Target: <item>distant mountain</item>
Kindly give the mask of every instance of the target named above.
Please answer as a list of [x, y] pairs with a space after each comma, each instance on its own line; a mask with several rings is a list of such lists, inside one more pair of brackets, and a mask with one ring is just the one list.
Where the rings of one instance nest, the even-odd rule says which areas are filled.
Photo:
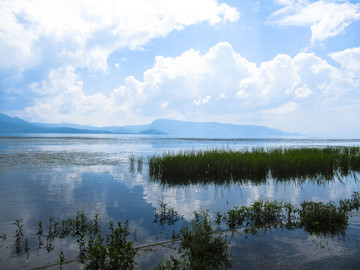
[[43, 130], [42, 128], [23, 120], [16, 117], [10, 117], [4, 114], [0, 114], [0, 133], [23, 133], [36, 132], [40, 132]]
[[242, 125], [228, 124], [213, 122], [187, 122], [172, 120], [163, 119], [159, 119], [154, 121], [150, 125], [150, 129], [161, 130], [168, 134], [175, 135], [181, 137], [192, 137], [229, 138], [241, 138], [273, 136], [279, 136], [300, 135], [300, 134], [285, 132], [278, 129], [275, 129], [263, 126], [249, 125]]
[[100, 127], [96, 127], [72, 124], [65, 123], [57, 124], [35, 123], [31, 123], [15, 117], [14, 118], [0, 113], [0, 133], [68, 133], [91, 134], [138, 134], [167, 135], [188, 138], [192, 137], [197, 138], [248, 138], [257, 137], [284, 136], [299, 135], [301, 134], [285, 132], [278, 129], [273, 129], [265, 126], [228, 124], [213, 122], [188, 122], [164, 119], [158, 119], [147, 125], [143, 125]]
[[147, 134], [160, 135], [164, 135], [168, 134], [160, 130], [152, 129], [148, 129], [146, 130], [141, 131], [137, 134]]

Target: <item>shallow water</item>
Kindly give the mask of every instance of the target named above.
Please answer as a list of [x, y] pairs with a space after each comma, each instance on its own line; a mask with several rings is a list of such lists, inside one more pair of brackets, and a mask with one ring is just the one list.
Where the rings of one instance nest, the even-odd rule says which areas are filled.
[[[172, 207], [187, 220], [191, 219], [195, 210], [208, 209], [213, 216], [216, 211], [224, 212], [238, 205], [249, 205], [256, 199], [283, 200], [298, 205], [304, 200], [335, 201], [350, 197], [354, 191], [360, 191], [360, 183], [352, 176], [340, 180], [336, 179], [325, 185], [318, 185], [312, 182], [300, 183], [277, 183], [270, 180], [262, 185], [244, 184], [213, 185], [164, 186], [147, 178], [146, 166], [137, 169], [137, 163], [133, 172], [129, 171], [129, 156], [143, 157], [146, 165], [146, 158], [150, 155], [167, 151], [219, 148], [239, 149], [257, 147], [296, 147], [300, 146], [319, 147], [330, 145], [360, 146], [360, 140], [307, 138], [288, 138], [224, 140], [218, 139], [187, 139], [163, 137], [115, 135], [71, 135], [66, 137], [54, 134], [48, 136], [30, 135], [20, 137], [0, 137], [0, 235], [6, 233], [8, 238], [0, 241], [0, 269], [32, 268], [53, 263], [58, 260], [58, 252], [63, 249], [67, 260], [76, 257], [77, 243], [66, 239], [57, 241], [55, 250], [48, 254], [43, 250], [38, 251], [34, 242], [30, 243], [30, 256], [16, 254], [14, 249], [15, 219], [23, 219], [25, 235], [31, 236], [36, 234], [37, 222], [41, 220], [45, 221], [52, 217], [63, 219], [75, 216], [77, 211], [82, 210], [89, 216], [99, 213], [101, 223], [105, 224], [108, 220], [121, 221], [129, 220], [131, 232], [136, 230], [137, 245], [169, 238], [173, 229], [177, 230], [181, 227], [183, 220], [172, 226], [163, 226], [153, 223], [155, 207], [162, 201]], [[246, 238], [235, 235], [231, 245], [234, 255], [234, 269], [264, 269], [286, 269], [294, 265], [298, 268], [308, 269], [313, 267], [326, 269], [355, 268], [360, 267], [360, 228], [359, 216], [356, 212], [351, 220], [344, 240], [315, 237], [301, 230], [294, 231], [275, 231]], [[166, 248], [157, 250], [138, 257], [138, 269], [144, 269], [153, 267], [163, 255], [169, 252]], [[66, 267], [76, 269], [80, 265], [74, 264]]]

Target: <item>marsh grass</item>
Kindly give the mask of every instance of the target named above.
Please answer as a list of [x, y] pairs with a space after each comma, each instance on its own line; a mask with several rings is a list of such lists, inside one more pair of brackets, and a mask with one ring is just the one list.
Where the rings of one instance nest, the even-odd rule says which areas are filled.
[[247, 206], [235, 207], [222, 214], [217, 211], [215, 220], [213, 221], [207, 211], [194, 212], [194, 217], [189, 223], [185, 223], [177, 236], [180, 242], [177, 256], [172, 255], [169, 259], [161, 261], [155, 269], [157, 270], [174, 269], [226, 269], [231, 267], [232, 263], [230, 247], [230, 239], [228, 242], [225, 234], [229, 231], [225, 229], [220, 230], [220, 226], [224, 222], [228, 227], [232, 233], [239, 232], [246, 237], [249, 234], [255, 235], [260, 232], [264, 232], [275, 229], [284, 229], [288, 230], [303, 229], [307, 232], [318, 236], [333, 237], [337, 236], [341, 239], [344, 239], [345, 232], [348, 225], [348, 212], [360, 209], [360, 194], [355, 192], [351, 199], [341, 200], [337, 206], [332, 202], [319, 202], [305, 201], [298, 207], [286, 202], [278, 201], [268, 201], [258, 200]]
[[[141, 173], [142, 173], [144, 164], [144, 158], [140, 156], [138, 157], [133, 156], [135, 155], [131, 155], [128, 160], [129, 160], [129, 172], [132, 173], [136, 173], [134, 172]], [[135, 171], [135, 164], [137, 165]]]
[[342, 200], [337, 205], [333, 202], [325, 202], [303, 201], [298, 208], [290, 203], [279, 201], [267, 201], [257, 200], [251, 205], [247, 206], [235, 207], [229, 210], [223, 215], [217, 214], [217, 225], [220, 219], [225, 222], [230, 229], [242, 228], [245, 235], [249, 233], [256, 234], [260, 231], [265, 231], [278, 228], [290, 230], [297, 229], [302, 229], [311, 234], [322, 236], [335, 236], [344, 237], [348, 224], [349, 212], [360, 209], [360, 193], [354, 192], [351, 198]]
[[304, 202], [301, 204], [301, 208], [299, 212], [300, 218], [300, 222], [299, 226], [304, 228], [304, 230], [312, 234], [333, 235], [344, 235], [346, 229], [348, 225], [348, 217], [347, 213], [340, 208], [331, 202], [327, 203], [319, 202], [314, 202]]
[[22, 239], [24, 236], [23, 232], [23, 228], [24, 224], [22, 224], [23, 219], [19, 220], [17, 218], [13, 224], [16, 226], [16, 232], [14, 238], [15, 236], [15, 250], [17, 254], [20, 254], [21, 250], [21, 245]]
[[[83, 264], [84, 269], [132, 269], [134, 265], [134, 258], [137, 252], [131, 241], [128, 241], [129, 232], [127, 221], [123, 224], [120, 222], [114, 223], [110, 220], [107, 231], [110, 233], [105, 233], [100, 226], [98, 220], [98, 213], [91, 219], [87, 218], [83, 211], [79, 211], [75, 218], [70, 218], [59, 221], [52, 217], [50, 217], [47, 223], [40, 221], [38, 223], [38, 231], [35, 236], [38, 240], [38, 250], [43, 248], [50, 252], [54, 250], [55, 240], [58, 239], [70, 238], [75, 239], [78, 244], [78, 248], [79, 252], [77, 258], [78, 261]], [[15, 242], [16, 253], [20, 254], [22, 250], [20, 245], [24, 237], [22, 220], [17, 220], [13, 223], [16, 227]], [[31, 250], [27, 237], [24, 242], [24, 251], [28, 257]], [[58, 263], [61, 269], [66, 262], [64, 254], [61, 250]], [[44, 240], [47, 242], [44, 247]], [[47, 227], [47, 230], [42, 229]]]
[[194, 212], [194, 217], [189, 224], [184, 224], [179, 233], [180, 246], [179, 250], [180, 256], [177, 258], [170, 255], [170, 259], [161, 261], [155, 269], [159, 270], [172, 269], [176, 270], [195, 269], [223, 269], [231, 267], [231, 261], [230, 244], [222, 234], [213, 234], [212, 219], [207, 211]]
[[[248, 206], [235, 207], [231, 209], [224, 215], [224, 219], [229, 227], [232, 229], [241, 227], [245, 227], [245, 233], [251, 232], [250, 233], [254, 234], [260, 229], [266, 230], [271, 228], [284, 227], [289, 219], [291, 214], [294, 212], [284, 211], [288, 207], [286, 203], [275, 201], [277, 200], [271, 202], [267, 201], [257, 200], [252, 205]], [[284, 216], [286, 212], [289, 216]]]
[[302, 181], [311, 180], [321, 183], [333, 180], [336, 176], [340, 177], [349, 175], [352, 173], [360, 171], [360, 147], [326, 147], [324, 148], [256, 148], [252, 150], [234, 151], [230, 149], [216, 149], [204, 151], [181, 151], [177, 153], [166, 152], [161, 155], [155, 155], [150, 157], [148, 161], [150, 178], [157, 181], [168, 184], [179, 184], [206, 183], [211, 182], [220, 183], [224, 183], [232, 181], [240, 182], [265, 183], [270, 177], [278, 181]]
[[[342, 200], [337, 203], [331, 202], [321, 202], [305, 201], [298, 206], [282, 201], [268, 201], [258, 200], [247, 206], [238, 206], [223, 213], [217, 212], [214, 221], [206, 210], [194, 212], [194, 217], [189, 221], [185, 221], [179, 232], [173, 232], [171, 243], [175, 241], [180, 242], [177, 248], [178, 254], [160, 262], [156, 269], [225, 269], [231, 267], [231, 256], [230, 243], [227, 239], [228, 232], [239, 233], [245, 237], [249, 234], [255, 235], [260, 232], [266, 232], [273, 229], [289, 230], [302, 229], [309, 233], [319, 236], [344, 238], [348, 223], [349, 213], [360, 210], [360, 193], [354, 192], [351, 198]], [[107, 232], [100, 226], [97, 213], [91, 220], [81, 210], [74, 218], [70, 218], [59, 221], [54, 218], [49, 218], [48, 222], [38, 222], [38, 232], [32, 237], [42, 241], [46, 238], [46, 245], [38, 248], [44, 248], [50, 253], [54, 248], [56, 238], [74, 238], [78, 244], [78, 251], [77, 258], [67, 261], [63, 252], [59, 252], [59, 259], [56, 265], [62, 268], [64, 264], [77, 261], [83, 264], [83, 269], [133, 269], [135, 263], [134, 259], [140, 247], [135, 247], [129, 239], [131, 235], [127, 223], [109, 221]], [[28, 237], [24, 237], [22, 220], [16, 220], [14, 224], [16, 228], [15, 239], [16, 252], [24, 252], [27, 256], [35, 249], [30, 247], [29, 243], [35, 243]], [[179, 217], [177, 212], [161, 200], [159, 210], [154, 209], [154, 213], [156, 222], [171, 225], [178, 221]], [[7, 238], [4, 233], [2, 238]]]

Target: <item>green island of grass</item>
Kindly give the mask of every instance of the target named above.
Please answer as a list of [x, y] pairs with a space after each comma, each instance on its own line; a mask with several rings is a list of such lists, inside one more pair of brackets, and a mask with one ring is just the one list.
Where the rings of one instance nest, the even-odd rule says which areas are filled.
[[277, 181], [301, 181], [312, 180], [321, 183], [352, 174], [356, 177], [355, 172], [360, 172], [360, 147], [326, 147], [322, 148], [257, 148], [250, 150], [235, 151], [230, 149], [216, 149], [204, 151], [182, 151], [175, 153], [170, 152], [151, 156], [148, 161], [150, 178], [170, 185], [214, 182], [215, 183], [225, 183], [231, 181], [242, 182], [263, 183], [272, 178]]

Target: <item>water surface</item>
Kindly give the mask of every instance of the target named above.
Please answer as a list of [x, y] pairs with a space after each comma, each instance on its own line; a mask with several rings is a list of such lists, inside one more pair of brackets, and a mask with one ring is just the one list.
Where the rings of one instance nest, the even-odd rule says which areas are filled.
[[[178, 230], [184, 221], [179, 222], [169, 227], [153, 223], [155, 209], [161, 200], [172, 207], [187, 220], [191, 219], [195, 210], [208, 209], [213, 216], [217, 211], [224, 212], [235, 206], [249, 205], [256, 199], [283, 200], [298, 205], [304, 200], [335, 201], [350, 197], [354, 191], [360, 191], [360, 184], [352, 175], [340, 180], [336, 179], [324, 185], [308, 182], [301, 184], [295, 182], [279, 183], [270, 180], [261, 185], [232, 183], [227, 185], [201, 184], [185, 186], [167, 186], [148, 179], [146, 166], [138, 169], [136, 162], [134, 171], [129, 171], [129, 156], [141, 157], [146, 165], [146, 160], [149, 155], [171, 151], [222, 148], [240, 149], [258, 147], [286, 147], [360, 146], [360, 140], [307, 138], [233, 139], [194, 139], [172, 138], [163, 136], [93, 135], [49, 135], [30, 134], [20, 137], [0, 137], [0, 234], [7, 233], [7, 240], [0, 240], [0, 269], [32, 268], [53, 263], [58, 260], [58, 252], [63, 249], [67, 259], [72, 259], [77, 251], [76, 243], [64, 240], [57, 241], [57, 248], [49, 254], [42, 250], [38, 251], [35, 243], [31, 243], [31, 250], [29, 258], [15, 254], [13, 234], [17, 228], [12, 224], [17, 219], [23, 219], [25, 234], [30, 236], [36, 234], [37, 221], [52, 218], [63, 219], [75, 216], [77, 211], [82, 210], [89, 215], [100, 214], [100, 221], [104, 224], [110, 220], [121, 221], [129, 220], [131, 232], [136, 230], [136, 244], [150, 243], [169, 238], [173, 229]], [[234, 254], [234, 269], [249, 268], [287, 269], [292, 266], [306, 269], [314, 267], [323, 269], [356, 268], [360, 267], [360, 218], [356, 212], [351, 220], [344, 240], [323, 238], [308, 234], [302, 230], [292, 231], [275, 231], [246, 238], [236, 235], [232, 242], [232, 250]], [[138, 268], [142, 269], [151, 268], [167, 251], [160, 248], [157, 252], [143, 255], [138, 260]], [[75, 264], [66, 267], [77, 269], [79, 265]]]

